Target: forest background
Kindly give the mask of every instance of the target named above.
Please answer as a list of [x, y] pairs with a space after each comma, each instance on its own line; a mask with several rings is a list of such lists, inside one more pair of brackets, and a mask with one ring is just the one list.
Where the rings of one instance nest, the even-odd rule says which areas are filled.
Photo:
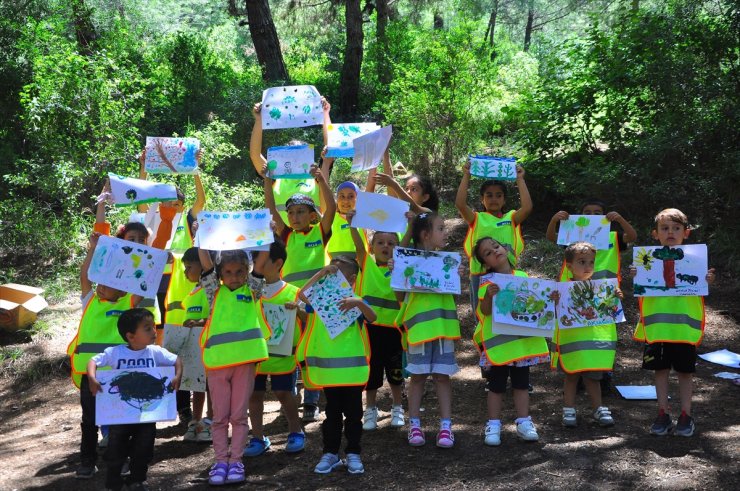
[[[574, 211], [583, 197], [599, 196], [631, 221], [645, 240], [655, 211], [671, 205], [685, 210], [695, 228], [692, 241], [709, 243], [711, 263], [736, 277], [740, 269], [738, 208], [740, 183], [740, 4], [730, 0], [344, 0], [0, 0], [0, 283], [41, 281], [53, 295], [66, 293], [92, 227], [94, 201], [108, 172], [135, 176], [145, 136], [196, 136], [205, 149], [202, 167], [210, 209], [242, 209], [262, 206], [261, 184], [247, 158], [252, 107], [266, 87], [287, 84], [312, 84], [331, 101], [334, 122], [374, 121], [394, 125], [391, 159], [431, 178], [451, 204], [466, 154], [475, 152], [517, 157], [525, 167], [540, 224], [561, 208]], [[320, 127], [264, 133], [267, 147], [298, 137], [321, 147]], [[194, 196], [192, 177], [174, 177], [190, 197]], [[349, 175], [349, 162], [337, 163], [334, 182]], [[121, 224], [129, 210], [117, 210], [110, 221]], [[448, 204], [442, 211], [451, 217], [455, 210]]]

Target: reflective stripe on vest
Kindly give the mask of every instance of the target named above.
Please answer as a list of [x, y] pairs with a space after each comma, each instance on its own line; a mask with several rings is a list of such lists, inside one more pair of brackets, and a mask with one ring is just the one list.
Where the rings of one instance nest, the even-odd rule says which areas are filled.
[[567, 373], [574, 373], [586, 371], [608, 371], [613, 369], [616, 351], [617, 341], [616, 324], [613, 323], [595, 326], [562, 329], [558, 326], [554, 337], [557, 356], [553, 356], [552, 366], [559, 365]]
[[262, 331], [260, 328], [252, 328], [245, 331], [224, 333], [211, 335], [206, 341], [205, 348], [211, 348], [215, 346], [242, 341], [246, 341], [256, 339], [264, 339]]
[[699, 345], [703, 337], [705, 320], [704, 303], [703, 297], [693, 296], [686, 296], [682, 297], [639, 297], [640, 319], [633, 336], [635, 340], [651, 343], [662, 342], [681, 343]]
[[296, 286], [301, 282], [304, 284], [324, 267], [321, 268], [313, 269], [310, 270], [287, 274], [282, 277], [283, 281], [290, 283]]
[[374, 325], [395, 328], [395, 320], [399, 313], [400, 305], [393, 291], [390, 286], [390, 275], [387, 266], [378, 266], [369, 254], [366, 254], [364, 262], [361, 266], [360, 273], [355, 284], [355, 290], [358, 296], [362, 297], [365, 302], [373, 308], [377, 316]]
[[509, 253], [509, 258], [514, 265], [524, 248], [524, 243], [521, 233], [521, 229], [519, 225], [515, 224], [513, 218], [515, 211], [511, 210], [499, 218], [488, 212], [476, 212], [473, 224], [469, 226], [467, 234], [463, 243], [464, 249], [470, 263], [470, 272], [474, 275], [479, 275], [484, 273], [485, 269], [476, 258], [472, 257], [472, 252], [475, 245], [478, 240], [483, 237], [490, 237], [494, 239], [504, 246]]
[[301, 288], [316, 273], [325, 266], [325, 246], [320, 223], [319, 225], [311, 226], [309, 231], [304, 233], [291, 230], [287, 238], [286, 243], [287, 258], [282, 269], [281, 276], [283, 280]]
[[[261, 362], [257, 365], [257, 374], [267, 374], [276, 375], [293, 373], [296, 367], [295, 350], [300, 340], [301, 332], [297, 318], [293, 335], [292, 354], [288, 355], [269, 353], [269, 345], [268, 350], [269, 357], [268, 360]], [[293, 285], [287, 283], [271, 297], [267, 297], [263, 294], [259, 301], [260, 314], [264, 323], [268, 324], [262, 306], [266, 303], [270, 304], [283, 305], [289, 302], [297, 302], [300, 289]]]
[[306, 357], [306, 363], [311, 366], [328, 369], [348, 368], [357, 367], [366, 367], [368, 362], [366, 356], [353, 356], [355, 357], [335, 358]]
[[[618, 243], [618, 237], [617, 232], [612, 231], [610, 234], [610, 244], [608, 249], [597, 250], [594, 266], [594, 272], [591, 279], [595, 280], [598, 279], [617, 278], [621, 283], [620, 262], [620, 251]], [[567, 267], [565, 261], [563, 261], [560, 276], [560, 281], [568, 281], [572, 279], [572, 275], [570, 271]]]
[[407, 341], [411, 346], [438, 339], [460, 339], [460, 326], [453, 296], [449, 294], [438, 294], [418, 292], [412, 292], [406, 295], [405, 308], [400, 309], [397, 321], [399, 328], [402, 324], [407, 331]]

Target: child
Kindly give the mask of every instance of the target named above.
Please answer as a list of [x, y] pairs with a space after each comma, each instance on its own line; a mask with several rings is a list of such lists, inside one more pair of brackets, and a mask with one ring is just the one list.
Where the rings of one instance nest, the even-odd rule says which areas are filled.
[[[265, 338], [270, 336], [262, 328], [256, 306], [256, 298], [247, 285], [249, 272], [249, 260], [244, 250], [222, 252], [218, 270], [222, 283], [215, 296], [210, 317], [204, 328], [201, 338], [202, 356], [213, 401], [212, 437], [216, 461], [209, 472], [209, 484], [214, 485], [243, 482], [245, 478], [243, 465], [241, 460], [248, 436], [249, 428], [247, 414], [248, 404], [253, 388], [257, 363], [269, 358]], [[228, 431], [229, 423], [232, 431], [231, 446], [229, 450]]]
[[[408, 344], [406, 369], [411, 375], [408, 398], [410, 421], [408, 441], [411, 446], [421, 446], [425, 444], [425, 436], [421, 429], [420, 410], [425, 382], [430, 373], [433, 377], [439, 402], [441, 422], [436, 445], [442, 448], [450, 448], [455, 445], [451, 424], [451, 406], [452, 400], [450, 376], [458, 371], [454, 350], [454, 340], [460, 339], [460, 326], [454, 298], [451, 294], [441, 294], [414, 292], [408, 293], [396, 292], [397, 298], [403, 301], [396, 323], [397, 327], [403, 326]], [[435, 213], [422, 213], [413, 218], [410, 229], [412, 242], [415, 248], [432, 251], [444, 247], [445, 239], [444, 220]], [[392, 269], [392, 260], [388, 267]]]
[[[655, 381], [659, 413], [650, 430], [651, 434], [658, 436], [666, 435], [674, 429], [674, 424], [669, 413], [668, 387], [670, 368], [674, 369], [678, 375], [681, 412], [675, 427], [675, 434], [687, 437], [693, 436], [695, 425], [691, 412], [693, 385], [693, 376], [696, 360], [696, 348], [701, 342], [704, 332], [705, 318], [703, 297], [695, 296], [682, 296], [678, 297], [639, 297], [640, 319], [632, 338], [645, 343], [642, 368], [655, 371]], [[651, 235], [663, 246], [671, 247], [680, 245], [688, 238], [690, 231], [687, 216], [678, 209], [669, 208], [661, 211], [655, 217], [655, 227]], [[714, 280], [714, 268], [707, 271], [706, 280], [710, 285]], [[629, 272], [633, 277], [637, 270], [633, 267]]]
[[[402, 406], [402, 385], [403, 381], [402, 364], [403, 349], [400, 332], [394, 325], [400, 306], [395, 294], [390, 286], [390, 273], [387, 262], [392, 258], [393, 251], [398, 244], [397, 233], [376, 231], [371, 238], [372, 257], [368, 252], [362, 241], [363, 235], [355, 228], [351, 228], [352, 237], [355, 242], [360, 269], [354, 292], [375, 310], [377, 318], [374, 323], [366, 325], [371, 351], [369, 379], [366, 388], [366, 409], [363, 416], [363, 430], [373, 430], [377, 428], [378, 409], [376, 403], [377, 391], [383, 384], [384, 372], [390, 386], [392, 398], [391, 428], [399, 428], [404, 426], [404, 412]], [[354, 210], [346, 215], [350, 225], [354, 214]]]
[[475, 212], [467, 204], [469, 182], [471, 178], [470, 169], [471, 164], [469, 160], [463, 165], [463, 176], [458, 189], [455, 204], [461, 216], [468, 224], [469, 228], [464, 243], [464, 248], [470, 264], [470, 296], [471, 308], [475, 313], [478, 296], [478, 291], [480, 276], [484, 270], [483, 266], [477, 261], [472, 253], [473, 247], [481, 237], [491, 237], [495, 239], [507, 249], [511, 263], [515, 264], [524, 247], [520, 225], [532, 213], [533, 205], [524, 177], [526, 173], [521, 166], [516, 167], [517, 176], [516, 183], [520, 197], [520, 209], [504, 212], [507, 195], [507, 186], [503, 181], [487, 180], [480, 186], [480, 201], [484, 208], [484, 212]]
[[[539, 437], [529, 414], [529, 376], [530, 366], [549, 361], [549, 349], [544, 337], [513, 336], [497, 334], [492, 331], [492, 306], [493, 298], [500, 290], [499, 284], [486, 282], [479, 289], [477, 315], [478, 323], [473, 339], [481, 354], [481, 371], [487, 382], [488, 395], [487, 399], [488, 413], [488, 421], [486, 425], [484, 443], [490, 446], [500, 445], [501, 420], [503, 395], [506, 391], [507, 379], [511, 378], [513, 397], [517, 417], [515, 421], [517, 434], [524, 441], [537, 441]], [[498, 273], [526, 277], [526, 273], [513, 268], [506, 247], [488, 236], [478, 240], [472, 251], [477, 261], [485, 267], [487, 273]]]
[[[616, 231], [611, 231], [609, 249], [597, 250], [592, 279], [617, 278], [621, 282], [620, 261], [620, 252], [625, 249], [628, 245], [636, 240], [637, 234], [633, 227], [617, 212], [613, 211], [606, 213], [606, 204], [598, 199], [592, 198], [585, 201], [581, 208], [581, 215], [602, 215], [613, 224], [619, 224], [624, 233], [620, 234]], [[561, 220], [568, 220], [569, 214], [565, 211], [559, 211], [550, 219], [545, 237], [553, 243], [557, 243], [557, 232]], [[571, 279], [569, 270], [564, 262], [561, 270], [560, 281], [567, 281]]]
[[[360, 458], [362, 429], [362, 392], [369, 376], [369, 347], [363, 321], [374, 322], [376, 317], [375, 311], [360, 298], [352, 296], [340, 300], [339, 307], [344, 312], [356, 307], [362, 312], [357, 321], [333, 339], [317, 314], [307, 305], [306, 310], [308, 314], [306, 330], [298, 346], [297, 359], [302, 368], [304, 380], [314, 386], [322, 387], [327, 400], [325, 420], [322, 425], [323, 445], [323, 456], [314, 469], [316, 473], [325, 474], [345, 463], [338, 457], [343, 426], [347, 442], [345, 449], [347, 472], [354, 474], [364, 473], [364, 467]], [[307, 302], [303, 292], [321, 277], [341, 271], [350, 284], [354, 285], [358, 271], [356, 261], [340, 255], [312, 278], [301, 290], [301, 299]]]
[[[354, 212], [357, 196], [360, 191], [359, 187], [354, 183], [350, 181], [345, 181], [337, 186], [336, 193], [337, 213], [332, 225], [331, 237], [327, 245], [327, 252], [330, 258], [340, 255], [345, 255], [357, 259], [357, 249], [350, 232], [350, 227], [346, 214]], [[361, 234], [361, 242], [366, 249], [367, 239], [363, 231]]]
[[396, 197], [410, 203], [412, 212], [416, 214], [427, 212], [437, 212], [439, 205], [439, 200], [438, 195], [431, 182], [428, 178], [414, 174], [408, 177], [404, 188], [394, 179], [389, 160], [387, 149], [384, 159], [385, 169], [390, 169], [390, 174], [382, 173], [376, 173], [376, 182], [387, 187], [388, 191], [388, 195]]
[[[579, 377], [582, 377], [591, 401], [593, 419], [602, 427], [614, 426], [614, 420], [608, 407], [602, 405], [602, 393], [600, 381], [608, 371], [613, 370], [617, 340], [616, 324], [612, 323], [594, 326], [563, 329], [557, 324], [553, 340], [555, 347], [552, 360], [552, 368], [559, 367], [565, 372], [564, 391], [564, 402], [562, 424], [567, 427], [577, 427], [577, 417], [575, 402]], [[588, 281], [592, 279], [597, 251], [592, 244], [585, 242], [577, 242], [568, 246], [565, 251], [565, 264], [573, 281]], [[621, 290], [617, 289], [617, 297], [623, 298]]]
[[[268, 360], [258, 364], [254, 391], [249, 402], [249, 415], [252, 426], [252, 437], [243, 455], [247, 457], [257, 457], [271, 447], [271, 441], [263, 434], [263, 420], [264, 402], [267, 380], [269, 374], [272, 390], [281, 404], [282, 410], [288, 422], [289, 432], [285, 449], [285, 453], [297, 453], [305, 448], [305, 436], [300, 423], [296, 401], [294, 397], [296, 385], [296, 370], [295, 349], [300, 339], [301, 332], [298, 320], [304, 324], [306, 320], [305, 310], [298, 308], [298, 298], [299, 288], [280, 279], [280, 272], [287, 256], [284, 244], [277, 240], [270, 245], [270, 252], [262, 252], [259, 259], [265, 259], [260, 268], [266, 282], [264, 291], [259, 301], [260, 313], [266, 324], [270, 325], [262, 307], [266, 303], [281, 305], [290, 310], [296, 310], [297, 318], [293, 335], [293, 355], [286, 356], [270, 353]], [[274, 326], [269, 326], [274, 333]]]
[[[127, 344], [110, 347], [90, 359], [87, 365], [87, 376], [92, 397], [103, 388], [95, 377], [98, 367], [109, 367], [115, 369], [142, 366], [152, 367], [175, 366], [175, 375], [170, 384], [175, 391], [179, 386], [182, 374], [182, 363], [176, 355], [153, 344], [156, 340], [156, 332], [152, 313], [139, 307], [123, 312], [117, 322], [118, 332]], [[156, 431], [156, 423], [110, 425], [109, 429], [109, 447], [106, 454], [108, 465], [106, 479], [106, 489], [117, 491], [121, 489], [124, 483], [121, 474], [122, 467], [130, 455], [128, 490], [144, 490], [148, 467], [153, 455]]]

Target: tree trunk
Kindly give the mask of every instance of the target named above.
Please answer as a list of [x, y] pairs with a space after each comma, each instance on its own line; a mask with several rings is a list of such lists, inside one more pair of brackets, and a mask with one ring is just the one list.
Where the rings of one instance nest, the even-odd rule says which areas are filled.
[[676, 279], [675, 274], [675, 260], [663, 260], [663, 276], [666, 288], [675, 288]]
[[525, 29], [524, 48], [523, 48], [525, 52], [529, 50], [531, 39], [533, 25], [534, 19], [534, 11], [532, 2], [530, 2], [530, 6], [528, 12], [526, 28]]
[[486, 32], [484, 38], [488, 43], [490, 47], [494, 47], [494, 35], [495, 31], [498, 8], [499, 4], [499, 0], [493, 0], [492, 10], [489, 19], [489, 21]]
[[433, 28], [436, 30], [440, 30], [444, 28], [444, 19], [439, 11], [434, 13], [433, 24]]
[[250, 32], [258, 61], [262, 69], [263, 79], [268, 82], [285, 81], [290, 78], [284, 63], [277, 33], [272, 18], [268, 0], [245, 0]]
[[91, 10], [85, 5], [84, 0], [73, 0], [72, 5], [75, 34], [78, 45], [81, 53], [90, 56], [93, 51], [92, 44], [97, 40], [98, 36], [92, 23], [91, 18]]
[[378, 79], [382, 85], [387, 86], [391, 80], [391, 72], [387, 62], [388, 56], [388, 43], [386, 33], [386, 29], [389, 19], [388, 4], [388, 0], [377, 0], [376, 4], [377, 12], [376, 34], [377, 40], [377, 61]]
[[360, 76], [363, 54], [363, 35], [362, 14], [360, 6], [360, 0], [346, 0], [345, 18], [346, 26], [346, 44], [344, 56], [344, 61], [341, 74], [340, 97], [340, 115], [346, 120], [356, 115], [359, 101]]

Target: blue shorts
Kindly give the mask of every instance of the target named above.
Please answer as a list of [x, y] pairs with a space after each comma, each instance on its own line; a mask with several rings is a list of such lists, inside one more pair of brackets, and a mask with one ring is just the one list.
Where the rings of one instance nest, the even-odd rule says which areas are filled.
[[[269, 375], [271, 384], [271, 389], [273, 392], [278, 391], [283, 391], [295, 393], [296, 385], [296, 376], [295, 372], [287, 374], [275, 375]], [[255, 379], [254, 391], [266, 391], [267, 380], [268, 376], [266, 373], [261, 375], [257, 375]]]
[[439, 339], [422, 343], [418, 345], [409, 345], [407, 353], [407, 364], [406, 369], [410, 374], [415, 375], [433, 374], [452, 375], [460, 370], [456, 362], [454, 348], [454, 341], [446, 339]]

